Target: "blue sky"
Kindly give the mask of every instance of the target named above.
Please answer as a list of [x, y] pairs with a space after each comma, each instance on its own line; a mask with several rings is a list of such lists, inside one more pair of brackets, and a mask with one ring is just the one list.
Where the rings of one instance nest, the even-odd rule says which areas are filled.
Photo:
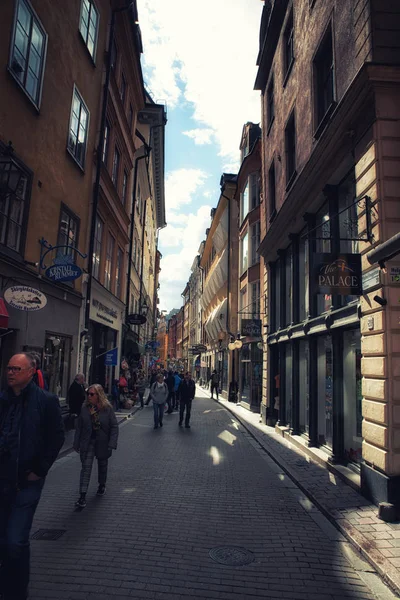
[[181, 307], [182, 301], [181, 294], [190, 275], [190, 269], [210, 221], [210, 211], [218, 202], [220, 190], [219, 183], [222, 172], [236, 173], [239, 166], [239, 146], [243, 124], [248, 121], [260, 122], [260, 96], [253, 89], [256, 72], [260, 18], [264, 2], [260, 0], [205, 0], [198, 2], [187, 0], [138, 0], [139, 22], [142, 32], [144, 52], [142, 61], [145, 83], [155, 101], [166, 103], [168, 119], [166, 130], [166, 171], [165, 175], [167, 227], [160, 232], [159, 248], [163, 256], [160, 277], [160, 311]]

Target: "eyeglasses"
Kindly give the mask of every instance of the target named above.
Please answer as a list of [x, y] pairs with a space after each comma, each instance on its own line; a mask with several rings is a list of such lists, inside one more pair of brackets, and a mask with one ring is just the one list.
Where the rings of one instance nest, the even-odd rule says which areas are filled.
[[94, 396], [98, 394], [94, 392], [88, 392], [89, 393], [86, 395], [90, 396]]
[[23, 370], [28, 370], [34, 367], [25, 367], [25, 368], [17, 366], [7, 366], [6, 368], [8, 372], [17, 373], [18, 373]]

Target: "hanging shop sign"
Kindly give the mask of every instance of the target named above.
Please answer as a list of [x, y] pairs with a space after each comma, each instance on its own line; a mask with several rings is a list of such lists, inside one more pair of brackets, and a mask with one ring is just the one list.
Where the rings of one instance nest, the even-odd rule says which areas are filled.
[[241, 326], [241, 335], [244, 337], [261, 337], [262, 333], [262, 325], [260, 319], [242, 319]]
[[333, 254], [316, 254], [314, 257], [314, 278], [317, 288], [316, 293], [322, 294], [343, 295], [362, 295], [361, 254], [343, 254], [339, 255]]
[[72, 281], [78, 278], [82, 275], [82, 269], [73, 262], [69, 256], [57, 256], [53, 261], [54, 264], [46, 269], [45, 274], [47, 278], [57, 282], [65, 282]]
[[45, 295], [37, 289], [26, 286], [13, 286], [5, 290], [4, 295], [5, 301], [13, 308], [28, 312], [37, 311], [45, 307], [47, 303], [47, 299]]
[[105, 366], [117, 366], [118, 364], [118, 347], [116, 347], [106, 352], [105, 357]]
[[131, 313], [133, 314], [129, 314], [127, 318], [127, 322], [132, 325], [141, 325], [147, 322], [147, 317], [138, 313]]

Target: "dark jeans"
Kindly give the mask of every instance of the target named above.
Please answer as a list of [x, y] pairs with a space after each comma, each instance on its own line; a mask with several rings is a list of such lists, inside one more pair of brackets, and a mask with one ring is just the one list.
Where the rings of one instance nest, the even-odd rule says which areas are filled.
[[162, 424], [165, 404], [156, 404], [153, 400], [154, 420], [154, 426], [158, 427], [159, 424]]
[[182, 424], [183, 419], [186, 408], [185, 425], [189, 425], [191, 413], [192, 399], [182, 399], [181, 397], [180, 404], [180, 416], [179, 423]]
[[218, 385], [216, 384], [211, 383], [211, 395], [213, 398], [213, 393], [215, 389], [216, 395], [217, 400], [218, 398], [218, 393], [219, 395], [218, 389]]
[[34, 516], [44, 484], [44, 478], [37, 481], [26, 482], [21, 489], [17, 491], [6, 489], [4, 482], [0, 482], [0, 556], [1, 560], [0, 577], [0, 593], [3, 593], [6, 599], [23, 600], [27, 598], [28, 591], [30, 564], [30, 548], [29, 537]]

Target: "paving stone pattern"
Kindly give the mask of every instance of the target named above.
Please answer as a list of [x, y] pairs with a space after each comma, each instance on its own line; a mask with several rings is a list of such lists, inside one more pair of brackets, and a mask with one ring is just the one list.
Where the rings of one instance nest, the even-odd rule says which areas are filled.
[[[80, 465], [78, 454], [73, 453], [58, 460], [48, 477], [32, 530], [45, 529], [66, 529], [65, 533], [56, 541], [32, 541], [31, 600], [54, 599], [87, 600], [131, 599], [190, 600], [196, 599], [219, 600], [291, 599], [295, 600], [372, 599], [378, 598], [343, 554], [341, 536], [335, 541], [318, 524], [318, 518], [300, 501], [293, 482], [282, 476], [271, 462], [265, 460], [244, 428], [227, 410], [208, 398], [196, 397], [193, 405], [191, 430], [178, 428], [178, 413], [165, 416], [163, 429], [152, 430], [153, 409], [149, 405], [121, 425], [119, 447], [110, 461], [109, 478], [105, 497], [96, 497], [97, 469], [93, 472], [86, 510], [76, 512], [73, 505], [77, 497]], [[229, 546], [247, 549], [256, 559], [246, 566], [226, 566], [213, 561], [209, 555], [210, 549]]]

